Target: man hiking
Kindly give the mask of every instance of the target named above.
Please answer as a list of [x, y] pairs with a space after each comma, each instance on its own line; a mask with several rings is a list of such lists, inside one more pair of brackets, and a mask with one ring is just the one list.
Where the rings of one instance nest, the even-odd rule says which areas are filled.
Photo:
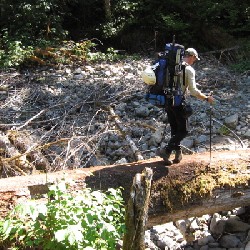
[[[166, 110], [171, 130], [171, 137], [167, 145], [163, 148], [157, 150], [156, 154], [161, 157], [162, 157], [166, 165], [170, 165], [174, 163], [179, 163], [182, 159], [182, 153], [180, 143], [186, 136], [188, 133], [187, 122], [188, 120], [183, 113], [183, 109], [182, 105], [176, 106], [171, 105], [167, 105]], [[192, 66], [196, 61], [200, 59], [197, 52], [194, 48], [188, 48], [185, 52], [183, 60], [183, 64], [185, 67], [185, 71], [181, 73], [180, 82], [184, 81], [183, 80], [183, 76], [185, 77], [184, 82], [186, 84], [181, 86], [182, 92], [186, 94], [187, 90], [189, 90], [190, 94], [198, 99], [206, 101], [211, 104], [213, 103], [214, 99], [212, 96], [208, 96], [204, 94], [197, 88], [195, 78], [195, 71]], [[175, 157], [173, 161], [170, 160], [170, 158], [172, 151], [175, 151]]]

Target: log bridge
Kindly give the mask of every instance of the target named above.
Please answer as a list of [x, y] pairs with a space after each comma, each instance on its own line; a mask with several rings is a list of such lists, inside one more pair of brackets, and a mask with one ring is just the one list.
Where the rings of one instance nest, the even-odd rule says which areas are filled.
[[122, 187], [124, 200], [128, 203], [130, 190], [135, 174], [142, 173], [145, 168], [150, 168], [153, 173], [151, 184], [148, 212], [147, 228], [161, 224], [176, 220], [209, 214], [221, 211], [227, 211], [237, 207], [250, 206], [250, 150], [242, 150], [240, 151], [233, 151], [213, 152], [211, 161], [208, 153], [185, 155], [181, 163], [166, 167], [162, 159], [158, 157], [131, 163], [119, 165], [102, 166], [62, 171], [44, 174], [35, 174], [28, 176], [22, 176], [0, 179], [0, 216], [3, 217], [9, 212], [16, 203], [24, 202], [28, 199], [38, 197], [48, 191], [48, 185], [64, 178], [75, 181], [74, 189], [82, 188], [86, 187], [105, 191], [109, 188], [115, 188]]

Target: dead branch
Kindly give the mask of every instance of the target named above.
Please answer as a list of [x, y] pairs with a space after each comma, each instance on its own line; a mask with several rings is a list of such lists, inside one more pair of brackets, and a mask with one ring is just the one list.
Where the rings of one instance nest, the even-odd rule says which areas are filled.
[[228, 48], [217, 50], [210, 51], [202, 53], [200, 54], [203, 55], [207, 55], [220, 53], [220, 54], [225, 52], [234, 51], [238, 50], [240, 47], [241, 46], [233, 46], [235, 47]]
[[45, 170], [49, 169], [49, 165], [50, 165], [46, 157], [38, 149], [34, 150], [37, 146], [36, 139], [29, 134], [31, 133], [27, 133], [27, 131], [18, 132], [17, 130], [12, 130], [8, 131], [7, 135], [11, 143], [22, 152], [26, 152], [27, 157], [29, 158], [30, 162], [32, 162], [37, 170]]
[[62, 144], [60, 143], [65, 143], [69, 140], [71, 139], [69, 138], [62, 138], [62, 139], [42, 145], [38, 146], [35, 146], [30, 148], [25, 152], [21, 154], [13, 156], [14, 157], [8, 158], [3, 158], [2, 161], [5, 162], [9, 162], [15, 160], [16, 160], [21, 157], [25, 156], [31, 152], [32, 151], [34, 151], [48, 148], [53, 145]]
[[38, 114], [37, 114], [24, 123], [23, 125], [18, 127], [19, 128], [16, 128], [17, 131], [22, 129], [26, 126], [30, 124], [30, 122], [31, 122], [35, 119], [40, 116], [48, 110], [46, 109], [41, 110]]
[[143, 157], [139, 150], [130, 136], [127, 134], [126, 129], [122, 124], [121, 120], [119, 118], [115, 113], [111, 106], [107, 106], [106, 110], [107, 109], [108, 110], [112, 117], [115, 121], [116, 125], [119, 130], [124, 136], [126, 140], [129, 144], [134, 155], [136, 161], [143, 160]]

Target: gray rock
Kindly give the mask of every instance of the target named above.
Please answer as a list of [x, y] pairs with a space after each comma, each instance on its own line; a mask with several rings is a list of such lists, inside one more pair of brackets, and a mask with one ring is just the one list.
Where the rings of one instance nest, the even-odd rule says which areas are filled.
[[234, 235], [223, 235], [220, 240], [219, 242], [222, 247], [228, 248], [232, 248], [237, 247], [240, 242], [240, 240]]
[[115, 164], [125, 164], [129, 162], [125, 159], [127, 158], [121, 158], [121, 159], [116, 161]]
[[201, 247], [200, 250], [208, 250], [210, 248], [206, 245], [205, 245]]
[[139, 117], [148, 117], [150, 113], [150, 110], [146, 107], [141, 106], [135, 109], [135, 115]]
[[185, 220], [180, 220], [176, 221], [176, 226], [180, 231], [183, 235], [185, 235], [187, 228]]
[[246, 244], [245, 249], [246, 250], [250, 250], [250, 241]]
[[174, 239], [168, 236], [164, 236], [164, 237], [158, 240], [157, 242], [157, 246], [162, 249], [173, 249], [173, 247], [175, 244], [175, 243]]
[[225, 125], [231, 128], [236, 128], [236, 127], [238, 123], [239, 118], [238, 114], [235, 114], [230, 116], [226, 118], [225, 119]]
[[80, 74], [74, 74], [73, 79], [76, 80], [80, 80], [84, 79], [84, 75]]
[[250, 224], [245, 223], [235, 218], [231, 218], [227, 220], [225, 224], [225, 231], [229, 233], [242, 232], [244, 232], [250, 229]]
[[196, 144], [205, 143], [207, 141], [208, 137], [205, 135], [202, 135], [198, 136], [197, 139], [196, 137], [194, 141]]
[[157, 129], [151, 136], [150, 140], [148, 142], [149, 146], [156, 146], [163, 140], [164, 130], [163, 128], [159, 128], [161, 129]]
[[217, 213], [214, 213], [211, 220], [210, 224], [210, 228], [211, 232], [213, 232], [216, 226], [217, 222], [221, 220], [221, 216]]
[[210, 247], [207, 249], [212, 250], [228, 250], [226, 248], [216, 247]]
[[213, 235], [208, 235], [199, 239], [198, 240], [198, 245], [201, 246], [207, 245], [209, 243], [214, 243], [215, 241], [215, 239], [211, 236]]
[[225, 220], [221, 220], [217, 222], [213, 229], [211, 229], [211, 232], [217, 237], [221, 236], [224, 232], [225, 230], [225, 226], [226, 222]]
[[184, 138], [181, 142], [181, 146], [182, 145], [190, 149], [191, 148], [193, 147], [194, 143], [194, 142], [193, 138], [189, 137], [188, 138]]
[[232, 210], [232, 214], [235, 215], [241, 215], [245, 213], [246, 212], [246, 208], [244, 207], [238, 207], [240, 208], [236, 208]]
[[250, 138], [250, 129], [248, 129], [244, 134], [245, 137]]

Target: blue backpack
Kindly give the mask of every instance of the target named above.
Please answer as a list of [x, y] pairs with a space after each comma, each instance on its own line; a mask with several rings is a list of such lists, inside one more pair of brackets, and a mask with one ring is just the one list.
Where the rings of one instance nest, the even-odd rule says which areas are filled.
[[164, 52], [160, 52], [156, 61], [151, 66], [155, 74], [156, 78], [156, 83], [149, 86], [148, 91], [146, 95], [146, 100], [147, 100], [154, 105], [162, 107], [166, 107], [167, 105], [178, 106], [181, 104], [182, 99], [183, 95], [181, 92], [180, 74], [183, 70], [183, 85], [185, 78], [185, 68], [182, 64], [182, 60], [185, 52], [184, 46], [177, 44], [173, 40], [173, 43], [166, 43]]

